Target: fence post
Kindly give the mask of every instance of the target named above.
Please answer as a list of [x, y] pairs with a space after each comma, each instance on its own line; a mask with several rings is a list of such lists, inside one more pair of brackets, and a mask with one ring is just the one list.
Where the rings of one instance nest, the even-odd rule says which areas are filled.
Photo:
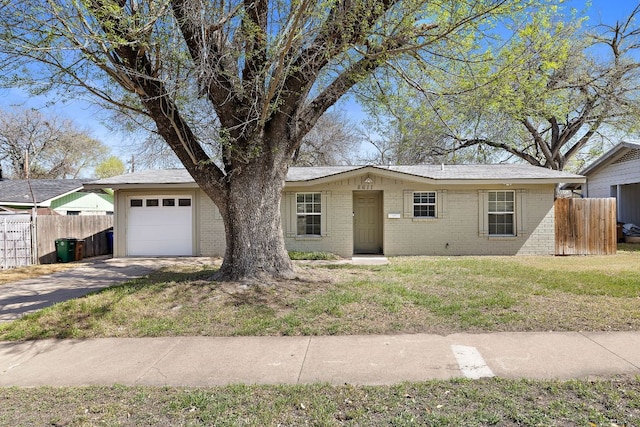
[[30, 238], [31, 244], [31, 254], [32, 258], [31, 262], [35, 265], [39, 264], [38, 248], [37, 225], [37, 208], [34, 208], [32, 212], [31, 223], [30, 227], [31, 239]]
[[8, 268], [7, 257], [8, 259], [7, 242], [7, 219], [3, 217], [3, 268], [6, 269]]

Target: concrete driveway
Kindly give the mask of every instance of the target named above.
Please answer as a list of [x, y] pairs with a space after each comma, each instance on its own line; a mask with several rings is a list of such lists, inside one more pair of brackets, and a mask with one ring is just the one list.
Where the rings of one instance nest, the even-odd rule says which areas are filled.
[[215, 260], [208, 258], [97, 258], [86, 260], [78, 264], [78, 267], [53, 274], [6, 284], [0, 286], [0, 322], [12, 321], [28, 313], [111, 286], [136, 278], [145, 276], [154, 271], [166, 266], [179, 263], [214, 264]]

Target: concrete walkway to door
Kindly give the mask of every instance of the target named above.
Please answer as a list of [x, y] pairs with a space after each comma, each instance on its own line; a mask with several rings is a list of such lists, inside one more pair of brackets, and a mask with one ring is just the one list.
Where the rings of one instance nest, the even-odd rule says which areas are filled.
[[366, 255], [361, 255], [363, 256], [358, 255], [352, 257], [351, 263], [355, 265], [385, 265], [389, 263], [388, 259], [384, 256], [370, 255], [372, 256]]

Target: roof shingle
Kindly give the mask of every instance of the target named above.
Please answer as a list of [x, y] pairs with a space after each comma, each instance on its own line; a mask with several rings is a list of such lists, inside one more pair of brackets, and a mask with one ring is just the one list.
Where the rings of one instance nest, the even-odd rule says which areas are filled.
[[71, 192], [79, 190], [83, 187], [83, 181], [78, 179], [35, 179], [33, 180], [4, 180], [0, 181], [0, 204], [33, 204], [34, 196], [37, 203], [42, 203]]
[[[291, 167], [288, 172], [286, 182], [292, 183], [299, 182], [307, 182], [322, 178], [337, 177], [342, 174], [359, 170], [372, 169], [373, 174], [377, 170], [387, 172], [389, 171], [412, 177], [440, 180], [498, 180], [537, 179], [554, 180], [558, 182], [566, 182], [584, 179], [580, 175], [523, 164], [498, 164], [494, 165], [423, 165], [401, 166], [336, 166], [314, 167]], [[148, 170], [94, 181], [89, 183], [92, 187], [101, 186], [106, 187], [132, 184], [139, 185], [186, 184], [196, 183], [185, 169], [170, 169], [168, 170]]]

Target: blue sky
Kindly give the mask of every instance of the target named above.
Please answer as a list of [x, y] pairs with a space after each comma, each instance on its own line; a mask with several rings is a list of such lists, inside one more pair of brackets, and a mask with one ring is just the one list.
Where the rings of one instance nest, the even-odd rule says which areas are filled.
[[[131, 154], [127, 148], [131, 145], [123, 141], [123, 135], [115, 134], [109, 131], [101, 122], [107, 116], [96, 107], [84, 102], [70, 101], [64, 104], [58, 102], [55, 106], [45, 107], [48, 100], [44, 97], [31, 98], [19, 90], [5, 90], [0, 93], [0, 108], [7, 109], [17, 105], [30, 108], [37, 108], [72, 120], [78, 124], [80, 128], [86, 129], [95, 137], [111, 147], [113, 154], [118, 155], [124, 160], [128, 159]], [[635, 0], [592, 0], [587, 8], [587, 0], [572, 0], [565, 3], [570, 7], [576, 8], [580, 12], [586, 10], [589, 20], [587, 25], [596, 25], [601, 22], [612, 23], [627, 16], [639, 2]], [[340, 103], [339, 108], [352, 115], [354, 120], [360, 119], [362, 114], [357, 105], [349, 101]]]

